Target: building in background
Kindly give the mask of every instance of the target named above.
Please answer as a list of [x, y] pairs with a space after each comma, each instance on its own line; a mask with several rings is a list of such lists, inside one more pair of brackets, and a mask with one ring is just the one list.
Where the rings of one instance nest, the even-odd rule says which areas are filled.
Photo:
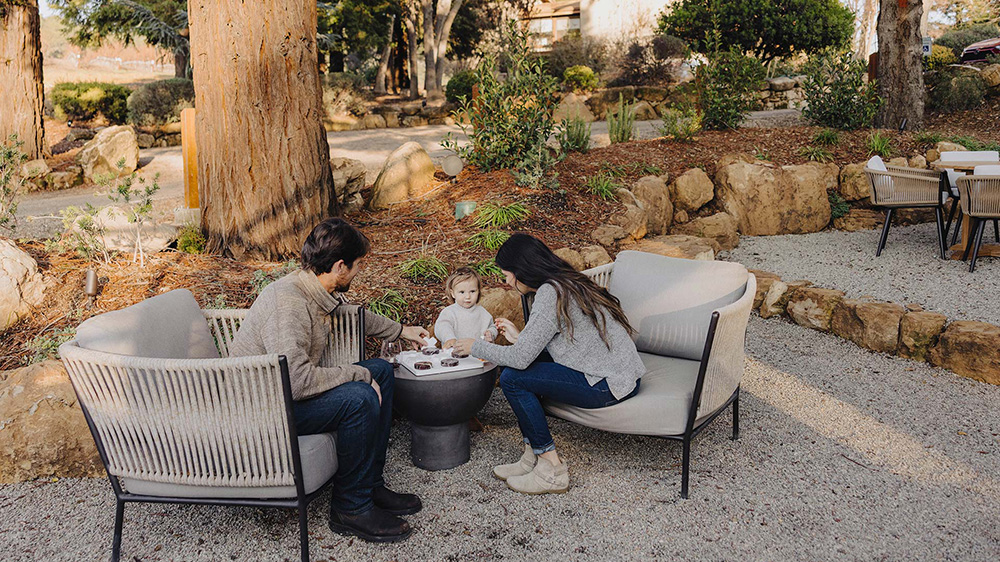
[[552, 43], [572, 32], [578, 32], [582, 37], [603, 39], [612, 41], [628, 37], [651, 35], [656, 29], [658, 15], [674, 0], [539, 0], [526, 19], [535, 49], [541, 51], [548, 50]]

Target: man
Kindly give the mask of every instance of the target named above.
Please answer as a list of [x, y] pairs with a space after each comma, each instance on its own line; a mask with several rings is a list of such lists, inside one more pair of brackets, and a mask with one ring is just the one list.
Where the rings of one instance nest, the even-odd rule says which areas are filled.
[[[418, 497], [411, 494], [399, 494], [386, 488], [383, 475], [392, 416], [394, 378], [392, 365], [380, 358], [349, 365], [331, 365], [327, 356], [331, 335], [331, 314], [346, 301], [338, 294], [347, 291], [353, 279], [362, 268], [371, 244], [361, 231], [340, 218], [330, 218], [316, 226], [305, 241], [301, 255], [302, 269], [288, 275], [266, 287], [251, 307], [233, 342], [232, 355], [284, 354], [288, 363], [297, 432], [302, 435], [337, 431], [337, 451], [339, 464], [330, 505], [330, 528], [336, 532], [355, 535], [372, 542], [392, 542], [406, 539], [412, 531], [409, 524], [398, 516], [419, 512], [422, 506]], [[406, 327], [365, 310], [366, 335], [392, 340], [401, 338], [412, 343], [426, 345], [427, 331], [419, 327]]]

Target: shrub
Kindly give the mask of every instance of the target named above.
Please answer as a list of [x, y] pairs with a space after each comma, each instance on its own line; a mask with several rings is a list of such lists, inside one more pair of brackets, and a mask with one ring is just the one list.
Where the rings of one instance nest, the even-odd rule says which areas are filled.
[[404, 312], [408, 306], [408, 304], [404, 297], [397, 291], [393, 289], [388, 289], [381, 296], [369, 301], [367, 308], [372, 312], [379, 315], [393, 320], [397, 322], [401, 320]]
[[96, 219], [99, 209], [87, 202], [83, 207], [70, 206], [60, 211], [64, 229], [63, 233], [58, 237], [49, 240], [46, 244], [47, 249], [51, 251], [65, 252], [74, 251], [80, 258], [90, 261], [102, 261], [107, 264], [110, 260], [110, 254], [104, 238], [106, 228]]
[[[140, 267], [145, 267], [145, 254], [142, 243], [143, 229], [152, 212], [152, 198], [159, 190], [158, 173], [150, 184], [144, 177], [136, 177], [138, 173], [134, 172], [126, 176], [117, 177], [113, 174], [100, 178], [99, 182], [107, 196], [124, 214], [128, 222], [133, 225], [135, 242], [133, 252], [133, 262], [139, 261]], [[120, 173], [124, 168], [124, 157], [116, 163]]]
[[708, 62], [699, 66], [696, 72], [696, 86], [698, 90], [701, 109], [703, 127], [707, 129], [736, 129], [756, 103], [756, 92], [765, 75], [765, 69], [758, 60], [743, 54], [734, 48], [727, 51], [714, 50], [708, 58]]
[[596, 73], [588, 67], [583, 65], [576, 65], [565, 69], [563, 76], [563, 84], [565, 88], [572, 91], [581, 92], [592, 91], [598, 87], [598, 78]]
[[608, 48], [605, 42], [598, 39], [582, 38], [578, 32], [574, 31], [554, 42], [550, 51], [545, 57], [545, 67], [548, 73], [554, 77], [562, 79], [567, 69], [573, 66], [585, 66], [599, 74], [606, 68], [608, 57]]
[[825, 146], [834, 146], [838, 144], [840, 139], [838, 130], [833, 129], [823, 129], [816, 134], [813, 138], [813, 142], [818, 145]]
[[683, 109], [669, 109], [664, 112], [662, 118], [663, 125], [660, 129], [661, 135], [683, 142], [690, 142], [693, 138], [701, 129], [702, 120], [700, 115], [695, 108], [687, 108]]
[[926, 81], [928, 108], [934, 111], [949, 112], [972, 109], [983, 105], [987, 92], [987, 85], [978, 72], [960, 68], [946, 68], [935, 72], [929, 72], [926, 76]]
[[559, 127], [558, 134], [558, 140], [560, 145], [560, 149], [565, 153], [573, 151], [585, 153], [589, 150], [591, 131], [591, 125], [578, 116], [562, 121]]
[[536, 189], [556, 189], [558, 185], [558, 173], [552, 169], [558, 160], [543, 141], [539, 140], [516, 166], [512, 173], [517, 186]]
[[616, 191], [622, 187], [610, 174], [605, 173], [601, 173], [597, 175], [589, 177], [585, 183], [585, 187], [590, 193], [599, 197], [604, 200], [612, 200], [616, 199]]
[[866, 82], [867, 67], [865, 63], [854, 59], [850, 52], [839, 53], [828, 52], [811, 59], [804, 68], [806, 78], [803, 87], [807, 105], [803, 112], [806, 117], [819, 124], [839, 129], [850, 130], [871, 127], [881, 102], [874, 82]]
[[32, 353], [31, 359], [27, 359], [27, 364], [33, 364], [52, 359], [59, 359], [58, 350], [59, 346], [73, 338], [76, 333], [76, 329], [72, 327], [54, 329], [51, 334], [40, 334], [35, 337], [25, 345], [26, 349]]
[[469, 267], [484, 279], [503, 279], [503, 274], [501, 270], [496, 264], [493, 258], [489, 258], [482, 261], [469, 265]]
[[952, 142], [959, 144], [971, 151], [1000, 151], [1000, 143], [994, 142], [985, 142], [969, 136], [953, 136], [946, 139]]
[[933, 145], [946, 139], [941, 134], [933, 132], [920, 132], [915, 137], [915, 141], [921, 144], [928, 145]]
[[831, 207], [831, 218], [834, 219], [840, 218], [846, 215], [849, 211], [850, 207], [846, 200], [841, 195], [835, 191], [828, 192], [828, 196]]
[[194, 92], [193, 81], [181, 78], [175, 78], [142, 85], [131, 94], [127, 100], [128, 121], [133, 124], [146, 127], [159, 126], [180, 121], [180, 113], [182, 109], [194, 107], [195, 96]]
[[949, 65], [958, 63], [959, 59], [955, 54], [952, 49], [938, 44], [933, 44], [930, 56], [923, 59], [925, 70], [939, 70]]
[[300, 264], [295, 260], [291, 260], [276, 268], [268, 270], [256, 270], [253, 274], [252, 278], [250, 282], [252, 295], [256, 297], [271, 283], [300, 268]]
[[811, 161], [822, 162], [830, 162], [833, 158], [832, 153], [824, 148], [813, 146], [807, 146], [799, 149], [799, 154]]
[[89, 120], [101, 114], [110, 124], [124, 124], [127, 117], [127, 101], [131, 92], [129, 88], [120, 85], [100, 82], [65, 82], [54, 85], [51, 94], [55, 115], [58, 119]]
[[184, 253], [195, 254], [201, 254], [205, 252], [205, 248], [207, 241], [200, 227], [196, 225], [186, 225], [179, 231], [177, 241], [177, 250]]
[[[450, 132], [441, 145], [454, 151], [466, 161], [485, 171], [513, 167], [519, 164], [552, 134], [555, 125], [551, 115], [558, 104], [556, 80], [544, 71], [543, 62], [532, 54], [526, 33], [512, 20], [503, 30], [504, 51], [488, 51], [474, 73], [479, 85], [479, 95], [474, 103], [468, 99], [461, 101], [457, 112], [467, 114], [471, 121], [471, 129], [465, 124], [460, 125], [471, 142], [461, 147]], [[500, 79], [499, 72], [501, 68], [506, 69], [506, 79]]]
[[453, 103], [457, 103], [462, 99], [472, 99], [473, 85], [477, 83], [474, 70], [462, 70], [453, 75], [446, 84], [445, 89], [445, 94], [448, 101]]
[[865, 143], [868, 150], [868, 155], [878, 155], [885, 158], [891, 156], [892, 150], [892, 138], [878, 131], [872, 131], [867, 137]]
[[518, 202], [511, 203], [506, 205], [498, 201], [490, 201], [479, 207], [474, 222], [475, 226], [482, 228], [504, 228], [530, 217], [530, 212], [522, 203]]
[[403, 276], [408, 278], [416, 282], [436, 282], [443, 281], [448, 275], [448, 269], [446, 264], [437, 257], [428, 255], [421, 255], [404, 262], [399, 266]]
[[0, 230], [5, 229], [11, 231], [15, 229], [17, 220], [16, 215], [18, 200], [23, 190], [23, 179], [19, 174], [22, 164], [27, 160], [27, 156], [20, 150], [24, 143], [18, 140], [17, 135], [11, 135], [4, 144], [0, 145]]
[[475, 234], [466, 240], [471, 247], [494, 251], [498, 250], [501, 245], [510, 237], [510, 234], [504, 231], [496, 230], [485, 230]]
[[951, 49], [956, 58], [960, 58], [964, 48], [971, 44], [987, 39], [1000, 36], [1000, 28], [997, 24], [991, 23], [983, 23], [954, 28], [943, 34], [936, 42], [935, 44]]
[[625, 47], [624, 54], [618, 64], [619, 73], [612, 81], [612, 85], [661, 85], [671, 81], [672, 70], [676, 61], [685, 59], [689, 56], [690, 52], [684, 41], [671, 35], [659, 34], [647, 39], [634, 39]]
[[634, 134], [634, 126], [635, 116], [633, 105], [624, 103], [623, 95], [619, 93], [619, 101], [613, 114], [609, 113], [607, 117], [607, 124], [611, 144], [627, 142], [631, 140]]

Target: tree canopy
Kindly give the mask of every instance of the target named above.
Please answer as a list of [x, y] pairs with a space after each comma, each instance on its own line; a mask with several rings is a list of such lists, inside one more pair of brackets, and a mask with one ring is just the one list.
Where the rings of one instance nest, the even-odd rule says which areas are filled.
[[752, 53], [764, 62], [801, 52], [813, 53], [828, 47], [846, 47], [852, 38], [854, 27], [854, 14], [837, 0], [683, 0], [669, 8], [659, 18], [659, 31], [685, 39], [696, 52], [705, 52], [707, 35], [717, 26], [727, 46], [734, 46], [747, 53]]

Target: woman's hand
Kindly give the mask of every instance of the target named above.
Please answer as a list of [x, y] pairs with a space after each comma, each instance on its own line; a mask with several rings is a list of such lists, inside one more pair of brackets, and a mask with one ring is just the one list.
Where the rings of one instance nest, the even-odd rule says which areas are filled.
[[476, 340], [471, 338], [456, 339], [453, 346], [453, 354], [470, 355], [471, 351], [473, 345]]
[[412, 349], [420, 349], [427, 346], [427, 342], [424, 340], [430, 335], [428, 331], [422, 327], [418, 326], [405, 326], [399, 336], [410, 343]]
[[511, 344], [516, 343], [520, 332], [513, 323], [513, 322], [505, 318], [499, 318], [494, 321], [497, 328]]

